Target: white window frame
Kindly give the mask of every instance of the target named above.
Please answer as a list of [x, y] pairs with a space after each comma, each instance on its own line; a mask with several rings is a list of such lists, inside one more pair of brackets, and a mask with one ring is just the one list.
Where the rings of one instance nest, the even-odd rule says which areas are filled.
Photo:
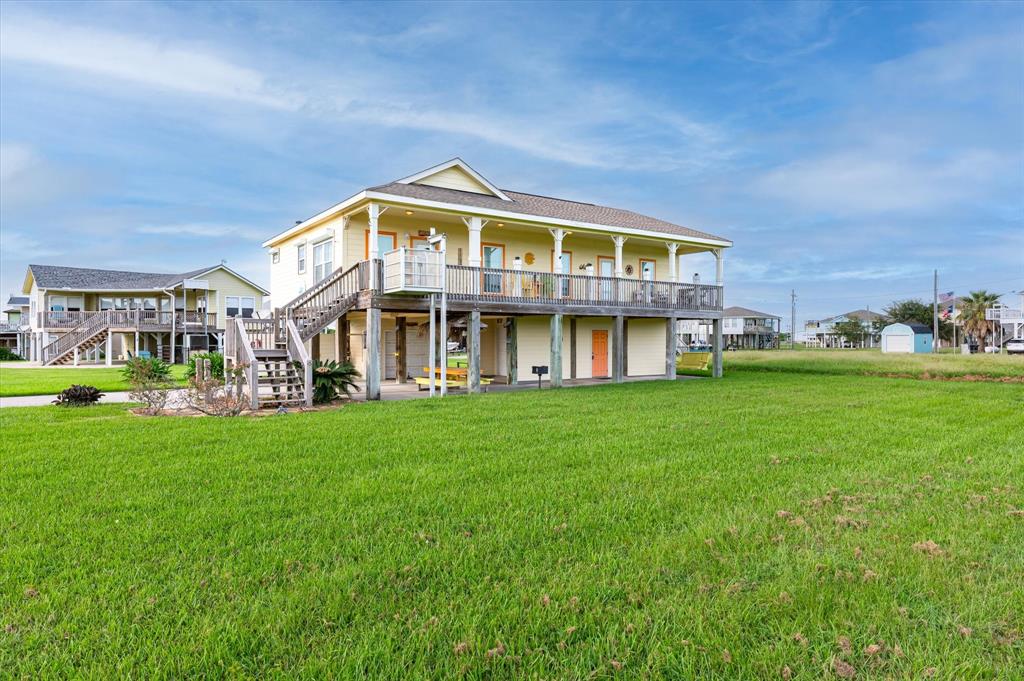
[[[240, 300], [240, 296], [225, 296], [225, 316], [228, 318], [239, 316], [241, 311]], [[230, 309], [235, 308], [235, 314], [231, 314]], [[234, 304], [232, 304], [232, 300], [235, 300]]]
[[296, 246], [297, 258], [297, 270], [298, 274], [304, 274], [306, 271], [307, 243], [301, 243]]
[[327, 277], [333, 270], [333, 240], [328, 239], [313, 245], [314, 267], [314, 283], [318, 283]]
[[[253, 318], [256, 308], [255, 297], [251, 296], [242, 296], [239, 298], [240, 302], [240, 313], [243, 318]], [[249, 315], [246, 314], [246, 310], [249, 310]]]

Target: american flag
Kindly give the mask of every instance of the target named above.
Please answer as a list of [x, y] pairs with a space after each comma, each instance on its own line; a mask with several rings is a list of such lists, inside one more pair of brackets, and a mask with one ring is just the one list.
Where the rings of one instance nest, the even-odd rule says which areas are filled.
[[946, 320], [950, 318], [954, 312], [955, 304], [954, 291], [944, 293], [940, 293], [938, 297], [938, 303], [946, 305], [940, 311], [939, 315], [941, 319]]

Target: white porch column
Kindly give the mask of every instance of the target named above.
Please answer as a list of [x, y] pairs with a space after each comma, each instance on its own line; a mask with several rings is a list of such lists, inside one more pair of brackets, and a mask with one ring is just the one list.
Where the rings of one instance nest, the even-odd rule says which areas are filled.
[[678, 243], [667, 242], [666, 245], [669, 255], [669, 281], [676, 282], [677, 280], [677, 274], [678, 270], [677, 265], [678, 262], [677, 253], [679, 245]]
[[105, 362], [106, 366], [112, 366], [113, 350], [113, 333], [108, 330], [106, 339]]
[[614, 276], [621, 279], [623, 275], [623, 266], [622, 257], [623, 245], [627, 238], [623, 236], [613, 236], [612, 239], [616, 248], [615, 249]]
[[716, 286], [724, 286], [724, 253], [722, 249], [715, 249], [713, 252], [716, 259]]
[[571, 233], [561, 228], [549, 229], [554, 241], [554, 251], [553, 272], [557, 274], [563, 274], [562, 263], [562, 246], [564, 237]]
[[470, 267], [481, 267], [482, 257], [481, 234], [484, 222], [480, 217], [473, 216], [465, 220], [468, 228], [469, 241], [468, 246], [467, 262]]
[[371, 203], [368, 207], [369, 241], [368, 250], [368, 258], [374, 261], [380, 257], [379, 248], [379, 234], [378, 229], [379, 221], [379, 217], [381, 213], [379, 205]]
[[75, 346], [73, 353], [73, 365], [77, 367], [80, 361], [80, 354], [79, 347]]

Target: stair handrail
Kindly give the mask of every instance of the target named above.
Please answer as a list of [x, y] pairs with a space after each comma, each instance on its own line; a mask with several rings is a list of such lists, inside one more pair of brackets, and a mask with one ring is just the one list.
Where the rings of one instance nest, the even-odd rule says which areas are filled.
[[288, 310], [292, 310], [303, 307], [308, 302], [315, 296], [360, 268], [361, 263], [357, 263], [346, 269], [340, 267], [336, 269], [330, 274], [311, 288], [305, 291], [289, 302], [283, 305], [281, 309]]
[[244, 318], [238, 316], [234, 319], [235, 327], [235, 339], [236, 357], [239, 346], [243, 349], [247, 366], [242, 373], [249, 389], [250, 397], [250, 405], [253, 410], [259, 410], [258, 371], [258, 365], [252, 345], [244, 324]]
[[44, 347], [42, 351], [43, 364], [47, 364], [53, 359], [61, 356], [76, 346], [100, 332], [110, 324], [109, 313], [115, 311], [108, 310], [98, 312], [87, 317], [77, 325]]
[[287, 353], [290, 360], [299, 362], [303, 368], [304, 400], [306, 406], [313, 406], [313, 386], [312, 361], [306, 350], [304, 341], [296, 325], [292, 319], [287, 319], [285, 323], [287, 340]]

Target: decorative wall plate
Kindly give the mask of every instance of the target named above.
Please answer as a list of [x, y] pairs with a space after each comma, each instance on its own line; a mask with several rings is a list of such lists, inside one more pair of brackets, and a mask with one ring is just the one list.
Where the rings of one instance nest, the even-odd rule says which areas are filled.
[[632, 265], [631, 264], [627, 264], [624, 269], [625, 274], [630, 275], [632, 275], [634, 270]]
[[531, 252], [526, 252], [524, 255], [524, 262], [528, 265], [532, 265], [535, 261], [535, 255]]

